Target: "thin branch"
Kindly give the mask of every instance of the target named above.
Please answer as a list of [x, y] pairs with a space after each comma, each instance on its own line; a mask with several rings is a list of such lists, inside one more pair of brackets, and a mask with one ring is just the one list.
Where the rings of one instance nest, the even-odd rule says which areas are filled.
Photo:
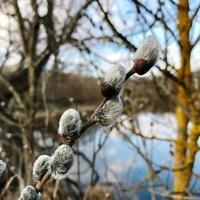
[[81, 7], [72, 18], [71, 18], [69, 23], [65, 23], [67, 24], [64, 26], [63, 27], [63, 32], [65, 29], [65, 33], [63, 38], [63, 33], [60, 37], [60, 44], [62, 44], [69, 40], [77, 25], [82, 16], [84, 11], [87, 9], [90, 4], [94, 2], [94, 0], [86, 0], [85, 4], [82, 6]]
[[1, 75], [0, 76], [0, 81], [8, 90], [13, 96], [21, 109], [26, 110], [26, 107], [23, 102], [19, 94], [11, 84]]
[[198, 43], [200, 40], [200, 35], [199, 35], [192, 45], [192, 47], [195, 47]]
[[10, 177], [8, 181], [7, 181], [0, 194], [0, 199], [2, 199], [4, 195], [8, 190], [10, 186], [13, 181], [17, 176], [18, 175], [13, 175], [15, 176]]
[[35, 188], [40, 191], [45, 183], [48, 181], [51, 176], [51, 169], [49, 169], [42, 179], [42, 180], [37, 182]]
[[200, 4], [199, 4], [191, 18], [191, 21], [193, 21], [195, 17], [196, 17], [200, 9]]
[[185, 87], [184, 84], [184, 82], [183, 81], [179, 79], [168, 70], [163, 69], [161, 68], [157, 65], [156, 64], [157, 69], [161, 72], [167, 77], [173, 81], [173, 82], [177, 83], [177, 84], [182, 86]]
[[100, 9], [104, 15], [104, 17], [107, 23], [115, 35], [120, 38], [120, 39], [125, 45], [128, 49], [133, 50], [134, 50], [135, 52], [136, 48], [130, 41], [129, 42], [125, 36], [124, 36], [118, 31], [117, 30], [113, 24], [110, 20], [108, 16], [107, 12], [105, 12], [100, 2], [98, 1], [100, 0], [96, 0], [97, 4], [98, 4]]
[[17, 18], [18, 25], [19, 27], [21, 42], [22, 42], [23, 52], [25, 55], [29, 52], [26, 51], [28, 51], [27, 49], [26, 40], [25, 31], [25, 27], [23, 23], [23, 18], [22, 18], [20, 10], [18, 4], [17, 0], [13, 0], [13, 3]]
[[171, 34], [175, 40], [176, 41], [179, 43], [179, 41], [177, 37], [174, 33], [174, 29], [173, 31], [167, 24], [167, 22], [163, 21], [162, 18], [161, 18], [156, 14], [155, 14], [149, 9], [140, 1], [136, 0], [130, 0], [134, 3], [137, 4], [141, 7], [152, 16], [157, 20], [160, 21]]
[[18, 121], [16, 121], [9, 116], [5, 113], [1, 110], [3, 109], [0, 109], [0, 120], [7, 124], [7, 125], [12, 126], [19, 128], [20, 127], [17, 122]]

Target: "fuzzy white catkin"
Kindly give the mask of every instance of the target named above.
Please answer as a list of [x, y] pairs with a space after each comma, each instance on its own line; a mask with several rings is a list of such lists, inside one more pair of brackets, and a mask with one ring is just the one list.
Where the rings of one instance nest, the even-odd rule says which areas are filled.
[[81, 121], [79, 112], [74, 109], [68, 109], [62, 114], [59, 123], [58, 134], [62, 135], [66, 140], [74, 140], [78, 138], [79, 137], [79, 133], [81, 128]]
[[36, 181], [40, 181], [43, 177], [50, 167], [50, 156], [46, 155], [40, 155], [35, 162], [33, 168], [33, 176]]
[[1, 160], [0, 161], [0, 178], [1, 180], [4, 179], [7, 173], [7, 166], [5, 162]]
[[41, 195], [37, 193], [36, 189], [32, 186], [28, 185], [30, 186], [26, 186], [21, 193], [21, 194], [18, 200], [38, 200], [42, 199], [40, 197]]
[[97, 113], [96, 115], [98, 123], [105, 127], [106, 126], [113, 126], [115, 122], [116, 122], [118, 118], [121, 114], [123, 109], [123, 105], [120, 97], [116, 97], [116, 98], [108, 100], [101, 109]]
[[156, 62], [158, 58], [159, 50], [158, 44], [156, 40], [151, 36], [149, 36], [145, 38], [139, 46], [134, 55], [134, 59], [143, 59], [147, 60], [148, 63], [153, 66]]
[[124, 67], [122, 66], [112, 66], [114, 67], [109, 68], [105, 75], [105, 79], [104, 81], [116, 89], [121, 89], [121, 87], [122, 87], [126, 77], [126, 72]]
[[63, 144], [64, 145], [59, 146], [54, 153], [51, 159], [51, 165], [52, 173], [52, 177], [59, 180], [65, 179], [67, 175], [68, 170], [69, 170], [73, 163], [73, 152], [71, 147], [67, 145]]

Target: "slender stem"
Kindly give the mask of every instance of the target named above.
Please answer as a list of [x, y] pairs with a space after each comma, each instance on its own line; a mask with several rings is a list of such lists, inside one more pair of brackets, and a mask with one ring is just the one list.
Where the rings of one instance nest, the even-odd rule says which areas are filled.
[[87, 122], [86, 123], [81, 129], [80, 133], [80, 137], [88, 128], [96, 123], [96, 121], [97, 120], [93, 119]]
[[80, 136], [91, 126], [96, 123], [96, 121], [95, 116], [97, 112], [101, 109], [106, 102], [107, 100], [108, 99], [104, 98], [103, 99], [99, 105], [93, 113], [89, 119], [81, 129], [80, 134]]
[[0, 193], [0, 199], [2, 199], [4, 195], [8, 190], [10, 186], [13, 181], [17, 176], [18, 175], [13, 175], [15, 176], [10, 177], [8, 181], [6, 183], [4, 187], [3, 187], [1, 192]]
[[[80, 163], [80, 156], [81, 155], [77, 154], [77, 177], [78, 187], [79, 197], [81, 200], [81, 178]], [[77, 151], [79, 151], [79, 140], [77, 143]]]
[[103, 99], [97, 108], [93, 113], [88, 121], [91, 121], [99, 110], [101, 109], [106, 102], [107, 100], [108, 99], [104, 98]]
[[125, 82], [128, 78], [129, 80], [129, 77], [133, 75], [134, 73], [135, 75], [135, 71], [134, 64], [131, 69], [130, 69], [126, 75]]
[[56, 199], [59, 187], [60, 180], [56, 180], [55, 185], [53, 192], [53, 199]]
[[52, 172], [50, 168], [43, 177], [42, 180], [37, 182], [35, 188], [40, 191], [41, 191], [41, 190], [43, 186], [48, 180], [50, 177]]

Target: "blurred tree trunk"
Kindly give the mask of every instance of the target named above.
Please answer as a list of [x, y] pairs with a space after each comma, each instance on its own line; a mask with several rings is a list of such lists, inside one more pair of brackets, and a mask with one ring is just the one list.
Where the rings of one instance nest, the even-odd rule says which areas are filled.
[[[192, 48], [189, 39], [189, 34], [191, 26], [191, 20], [189, 17], [189, 5], [188, 0], [180, 0], [178, 10], [178, 27], [180, 39], [181, 66], [178, 71], [178, 77], [179, 81], [183, 83], [183, 85], [179, 85], [178, 88], [177, 101], [178, 105], [176, 108], [176, 115], [178, 126], [178, 135], [176, 143], [175, 156], [175, 168], [174, 191], [184, 195], [187, 191], [192, 174], [192, 171], [195, 160], [195, 155], [198, 149], [197, 142], [198, 137], [200, 132], [200, 121], [198, 118], [198, 112], [194, 106], [191, 97], [191, 76], [190, 57]], [[188, 132], [188, 124], [190, 120], [192, 124], [192, 129], [189, 135]]]

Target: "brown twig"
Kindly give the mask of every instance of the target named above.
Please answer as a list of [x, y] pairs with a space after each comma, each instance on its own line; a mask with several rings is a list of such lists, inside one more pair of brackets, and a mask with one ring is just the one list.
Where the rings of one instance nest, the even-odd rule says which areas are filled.
[[38, 191], [42, 191], [41, 190], [43, 186], [48, 180], [51, 176], [51, 169], [49, 169], [43, 177], [42, 180], [37, 182], [35, 187]]
[[96, 121], [95, 116], [97, 112], [101, 109], [106, 102], [108, 100], [105, 98], [104, 97], [102, 101], [93, 113], [89, 119], [81, 129], [80, 134], [80, 136], [91, 126], [96, 123]]
[[53, 192], [53, 199], [56, 199], [58, 190], [59, 188], [59, 184], [60, 180], [56, 180], [55, 185]]
[[125, 80], [129, 79], [129, 77], [136, 73], [135, 71], [134, 64], [133, 66], [128, 72], [126, 75], [126, 76]]
[[6, 183], [6, 184], [0, 194], [0, 199], [2, 199], [4, 195], [8, 190], [10, 186], [13, 181], [17, 176], [18, 175], [15, 175], [11, 177], [10, 178]]

